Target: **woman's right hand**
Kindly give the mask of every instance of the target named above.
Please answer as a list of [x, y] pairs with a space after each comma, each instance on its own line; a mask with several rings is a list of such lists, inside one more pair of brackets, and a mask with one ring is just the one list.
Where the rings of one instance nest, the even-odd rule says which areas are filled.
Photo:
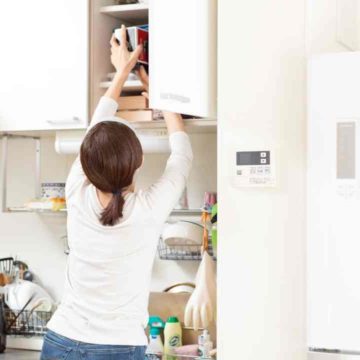
[[110, 40], [111, 48], [111, 62], [115, 68], [117, 72], [123, 75], [126, 79], [127, 77], [136, 64], [140, 54], [142, 50], [142, 45], [138, 45], [134, 51], [130, 52], [128, 49], [126, 30], [126, 26], [122, 25], [120, 35], [120, 46], [118, 43], [114, 34]]

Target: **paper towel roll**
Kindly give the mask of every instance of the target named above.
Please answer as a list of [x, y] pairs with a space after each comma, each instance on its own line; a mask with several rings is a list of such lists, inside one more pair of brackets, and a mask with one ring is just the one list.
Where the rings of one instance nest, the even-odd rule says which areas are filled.
[[[76, 132], [66, 131], [61, 131], [56, 133], [55, 146], [55, 150], [57, 153], [66, 155], [71, 154], [78, 154], [80, 149], [81, 144], [86, 133], [75, 131]], [[149, 134], [139, 134], [138, 136], [142, 146], [144, 153], [166, 153], [170, 152], [168, 137], [163, 135], [158, 136], [151, 133]]]

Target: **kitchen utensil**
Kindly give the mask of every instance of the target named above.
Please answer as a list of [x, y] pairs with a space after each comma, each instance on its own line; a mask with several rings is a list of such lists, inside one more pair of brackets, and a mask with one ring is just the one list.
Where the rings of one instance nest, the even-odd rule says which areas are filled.
[[213, 192], [205, 192], [204, 197], [204, 203], [203, 208], [207, 211], [211, 211], [212, 206], [216, 204], [217, 200], [217, 193]]
[[[13, 310], [21, 310], [26, 303], [29, 310], [30, 310], [36, 306], [37, 310], [42, 311], [51, 311], [52, 307], [54, 303], [50, 295], [43, 288], [36, 284], [32, 282], [24, 280], [19, 280], [15, 282], [4, 287], [5, 297], [5, 301], [9, 308]], [[32, 301], [28, 302], [31, 297]]]
[[211, 216], [211, 225], [212, 223], [211, 232], [211, 238], [213, 253], [216, 258], [217, 256], [217, 204], [216, 204], [212, 207]]
[[12, 278], [7, 275], [3, 274], [5, 273], [0, 273], [0, 286], [4, 286], [11, 283], [12, 279]]
[[173, 293], [191, 293], [193, 292], [195, 288], [195, 284], [191, 283], [178, 283], [164, 289], [164, 292]]
[[31, 281], [32, 282], [34, 277], [31, 271], [28, 270], [24, 272], [23, 275], [23, 279], [27, 281]]
[[196, 287], [189, 300], [186, 306], [184, 319], [186, 327], [193, 327], [196, 331], [200, 327], [207, 328], [216, 317], [216, 280], [215, 265], [213, 260], [207, 252], [205, 251], [196, 276]]
[[6, 275], [11, 276], [13, 273], [13, 264], [14, 258], [12, 257], [7, 257], [5, 258], [1, 258], [0, 261], [0, 272], [4, 273]]
[[27, 264], [23, 262], [18, 260], [14, 260], [13, 264], [15, 276], [21, 279], [23, 279], [23, 276], [24, 272], [28, 270], [28, 266]]
[[207, 224], [210, 220], [210, 215], [207, 211], [203, 211], [202, 214], [201, 220], [203, 224], [202, 243], [202, 252], [207, 251], [208, 249], [208, 243], [209, 237], [207, 228]]
[[162, 237], [166, 245], [170, 247], [172, 246], [187, 245], [201, 245], [202, 241], [203, 228], [200, 224], [193, 222], [181, 220], [177, 222], [171, 223], [166, 223], [166, 224], [162, 233]]

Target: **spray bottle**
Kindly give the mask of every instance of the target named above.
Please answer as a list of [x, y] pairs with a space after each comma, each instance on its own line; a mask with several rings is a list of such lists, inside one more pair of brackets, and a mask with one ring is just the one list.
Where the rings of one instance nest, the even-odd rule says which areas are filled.
[[202, 334], [199, 336], [198, 340], [199, 350], [199, 354], [200, 358], [207, 359], [211, 359], [210, 352], [213, 348], [213, 344], [210, 338], [210, 334], [209, 334], [208, 330], [204, 330]]
[[148, 324], [150, 329], [149, 334], [149, 344], [146, 351], [147, 354], [163, 354], [164, 350], [163, 342], [162, 341], [161, 337], [161, 333], [165, 326], [164, 322], [160, 317], [156, 316], [152, 316], [149, 318], [149, 322]]

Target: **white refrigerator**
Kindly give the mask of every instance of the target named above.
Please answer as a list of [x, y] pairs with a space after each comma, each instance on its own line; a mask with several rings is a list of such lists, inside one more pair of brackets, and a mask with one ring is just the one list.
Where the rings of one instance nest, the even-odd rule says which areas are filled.
[[308, 265], [308, 360], [360, 360], [360, 52], [347, 52], [313, 56], [309, 62], [308, 95], [308, 189], [307, 193]]

